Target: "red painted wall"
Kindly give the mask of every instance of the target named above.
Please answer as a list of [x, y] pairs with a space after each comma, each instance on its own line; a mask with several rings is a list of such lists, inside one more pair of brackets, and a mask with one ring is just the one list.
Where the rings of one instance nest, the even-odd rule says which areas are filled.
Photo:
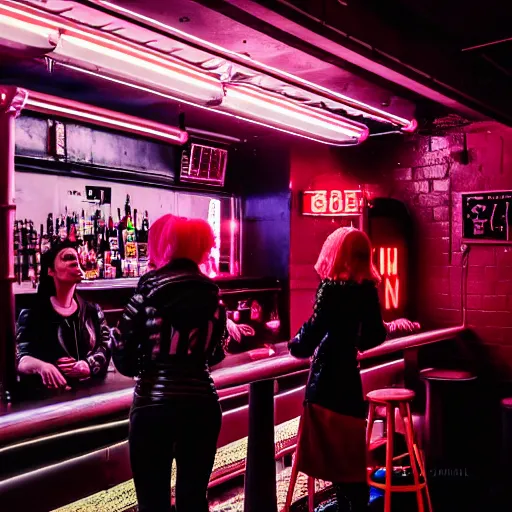
[[[303, 147], [292, 154], [291, 175], [293, 194], [291, 225], [291, 315], [292, 331], [296, 330], [310, 313], [317, 281], [312, 267], [325, 236], [337, 226], [329, 219], [308, 218], [300, 216], [299, 193], [315, 183], [336, 180], [353, 185], [365, 184], [378, 195], [399, 199], [409, 207], [414, 223], [416, 240], [412, 242], [416, 255], [411, 299], [416, 318], [427, 328], [459, 324], [461, 320], [461, 232], [461, 192], [496, 190], [512, 190], [512, 130], [497, 123], [478, 123], [444, 136], [383, 137], [371, 140], [357, 148]], [[470, 252], [467, 285], [468, 322], [485, 345], [491, 361], [503, 379], [512, 379], [512, 246], [473, 246]], [[465, 163], [464, 136], [466, 136], [469, 163]]]

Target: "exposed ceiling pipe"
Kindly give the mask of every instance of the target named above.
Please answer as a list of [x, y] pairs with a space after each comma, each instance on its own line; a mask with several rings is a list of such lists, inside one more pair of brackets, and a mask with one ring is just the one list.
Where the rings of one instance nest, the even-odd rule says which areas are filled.
[[512, 41], [512, 37], [511, 37], [503, 39], [494, 41], [481, 44], [465, 48], [461, 50], [462, 52], [471, 51], [497, 45], [500, 44]]

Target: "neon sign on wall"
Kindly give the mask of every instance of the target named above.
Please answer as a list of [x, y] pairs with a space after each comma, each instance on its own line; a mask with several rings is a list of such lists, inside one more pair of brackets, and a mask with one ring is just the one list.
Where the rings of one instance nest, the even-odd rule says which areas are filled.
[[304, 191], [303, 195], [302, 214], [310, 216], [337, 216], [358, 215], [362, 213], [363, 201], [361, 190], [317, 190], [313, 191]]
[[401, 252], [398, 247], [378, 247], [373, 250], [377, 260], [376, 265], [382, 279], [384, 308], [387, 310], [396, 310], [400, 308], [401, 304], [400, 276], [399, 273]]

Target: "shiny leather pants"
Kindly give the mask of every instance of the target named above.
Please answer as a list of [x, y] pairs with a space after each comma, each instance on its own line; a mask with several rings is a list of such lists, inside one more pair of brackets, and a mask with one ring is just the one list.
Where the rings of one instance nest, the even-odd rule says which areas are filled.
[[208, 512], [207, 488], [215, 458], [217, 441], [220, 430], [222, 415], [217, 398], [209, 397], [174, 398], [164, 404], [137, 406], [133, 407], [130, 416], [130, 429], [129, 436], [130, 458], [139, 507], [139, 512], [171, 512], [171, 494], [170, 489], [172, 464], [175, 459], [177, 469], [176, 492], [176, 512]]

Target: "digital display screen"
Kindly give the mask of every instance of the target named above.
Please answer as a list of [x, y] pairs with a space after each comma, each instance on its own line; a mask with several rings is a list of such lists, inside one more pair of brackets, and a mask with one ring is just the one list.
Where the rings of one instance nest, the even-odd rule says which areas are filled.
[[228, 152], [224, 149], [194, 144], [191, 147], [190, 155], [185, 154], [182, 160], [181, 174], [180, 177], [182, 181], [199, 183], [216, 186], [223, 186], [224, 184]]

